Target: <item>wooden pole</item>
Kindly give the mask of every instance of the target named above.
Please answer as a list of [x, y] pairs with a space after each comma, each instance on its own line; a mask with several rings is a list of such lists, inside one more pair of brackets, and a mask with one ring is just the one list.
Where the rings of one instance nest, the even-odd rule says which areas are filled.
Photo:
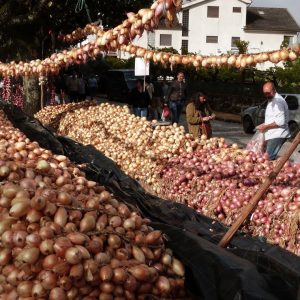
[[41, 102], [41, 109], [43, 109], [44, 105], [44, 89], [43, 84], [42, 82], [40, 86], [41, 94], [41, 100], [40, 98]]
[[245, 208], [242, 210], [240, 215], [220, 241], [218, 245], [222, 247], [226, 247], [236, 232], [244, 221], [248, 216], [254, 209], [259, 201], [267, 190], [271, 184], [283, 167], [286, 162], [290, 157], [300, 142], [300, 131], [293, 141], [291, 145], [284, 155], [279, 159], [273, 170], [265, 180], [259, 189]]

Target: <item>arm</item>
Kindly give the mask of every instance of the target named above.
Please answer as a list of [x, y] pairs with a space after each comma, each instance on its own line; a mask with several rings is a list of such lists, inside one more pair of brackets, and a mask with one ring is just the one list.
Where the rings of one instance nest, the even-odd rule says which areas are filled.
[[144, 94], [146, 102], [147, 107], [151, 106], [150, 105], [150, 96], [148, 92], [146, 91]]
[[190, 104], [189, 104], [186, 109], [186, 118], [188, 123], [192, 125], [196, 125], [201, 123], [202, 122], [202, 118], [199, 113], [195, 110], [194, 105]]
[[206, 105], [208, 114], [209, 115], [209, 119], [215, 119], [216, 116], [213, 112], [213, 111], [210, 106], [208, 102]]
[[169, 87], [167, 92], [166, 99], [168, 102], [170, 100], [170, 96], [173, 91], [174, 87], [174, 82], [172, 82], [172, 83]]
[[283, 102], [277, 102], [276, 105], [275, 121], [271, 123], [265, 124], [267, 123], [264, 123], [258, 126], [257, 127], [258, 130], [263, 133], [267, 131], [268, 130], [277, 128], [283, 126], [285, 123], [285, 107]]
[[256, 127], [259, 131], [263, 133], [270, 129], [274, 129], [280, 127], [275, 123], [277, 122], [273, 122], [269, 124], [266, 124], [264, 123]]

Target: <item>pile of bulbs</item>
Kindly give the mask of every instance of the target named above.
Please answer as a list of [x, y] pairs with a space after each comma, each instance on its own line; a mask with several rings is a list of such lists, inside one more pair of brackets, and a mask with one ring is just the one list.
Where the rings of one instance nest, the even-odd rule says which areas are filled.
[[92, 300], [101, 299], [105, 300], [118, 299], [145, 299], [150, 296], [156, 299], [188, 299], [184, 286], [184, 268], [181, 262], [173, 257], [171, 249], [165, 249], [162, 232], [150, 228], [148, 219], [144, 219], [136, 212], [132, 211], [96, 182], [87, 180], [82, 172], [63, 155], [54, 155], [48, 150], [42, 149], [36, 142], [32, 142], [22, 133], [11, 125], [0, 110], [0, 245], [0, 299], [43, 299], [58, 300], [77, 299]]
[[34, 117], [42, 121], [45, 126], [49, 126], [55, 130], [57, 130], [59, 126], [60, 120], [66, 112], [69, 112], [80, 108], [85, 107], [96, 105], [96, 101], [84, 101], [76, 103], [70, 103], [62, 105], [48, 106], [45, 107], [34, 115]]
[[[140, 118], [130, 114], [128, 106], [121, 106], [104, 103], [97, 106], [86, 107], [68, 112], [60, 119], [57, 133], [68, 136], [77, 141], [84, 144], [91, 144], [105, 155], [115, 161], [125, 173], [138, 180], [153, 192], [159, 194], [161, 189], [160, 178], [160, 172], [162, 167], [170, 158], [183, 152], [191, 153], [198, 147], [223, 147], [224, 143], [224, 138], [207, 140], [205, 136], [202, 136], [201, 140], [194, 140], [190, 134], [186, 134], [184, 127], [176, 124], [168, 126], [153, 126], [157, 124], [148, 121], [144, 118]], [[45, 109], [39, 112], [37, 116], [42, 123], [48, 125], [47, 120], [51, 119], [55, 119], [56, 109], [49, 106], [46, 113]]]
[[[191, 153], [183, 153], [179, 156], [173, 157], [164, 166], [161, 173], [161, 197], [188, 205], [202, 214], [219, 220], [229, 226], [239, 217], [242, 209], [248, 204], [259, 188], [262, 182], [272, 171], [274, 167], [274, 162], [269, 160], [266, 154], [256, 153], [246, 150], [241, 150], [229, 148], [220, 148], [213, 147], [199, 149]], [[244, 223], [243, 230], [252, 235], [266, 237], [269, 242], [280, 246], [300, 256], [300, 225], [299, 221], [300, 205], [300, 164], [292, 164], [287, 162], [264, 196], [259, 202], [251, 217]]]

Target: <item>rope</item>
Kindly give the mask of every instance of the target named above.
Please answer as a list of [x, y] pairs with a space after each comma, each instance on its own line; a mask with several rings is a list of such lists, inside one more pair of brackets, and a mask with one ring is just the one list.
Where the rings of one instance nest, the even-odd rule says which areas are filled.
[[165, 17], [167, 13], [166, 0], [163, 0], [162, 11], [163, 16]]
[[[75, 8], [75, 13], [80, 13], [83, 9], [84, 7], [86, 11], [86, 13], [90, 24], [91, 23], [92, 23], [91, 17], [90, 15], [88, 6], [85, 0], [78, 0], [76, 5]], [[66, 4], [68, 4], [68, 1], [70, 0], [67, 0]]]

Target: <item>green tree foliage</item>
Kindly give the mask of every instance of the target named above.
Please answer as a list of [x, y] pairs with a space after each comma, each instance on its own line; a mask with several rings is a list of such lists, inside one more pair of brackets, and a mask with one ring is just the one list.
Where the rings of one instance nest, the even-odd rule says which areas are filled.
[[278, 86], [285, 89], [289, 91], [299, 92], [300, 88], [300, 58], [299, 58], [293, 62], [289, 62], [285, 64], [284, 68], [280, 67], [276, 67], [272, 70], [276, 78]]
[[79, 27], [84, 27], [89, 21], [88, 15], [85, 9], [84, 2], [88, 5], [89, 14], [93, 22], [101, 19], [105, 28], [120, 24], [126, 17], [126, 13], [131, 11], [136, 12], [141, 8], [149, 6], [152, 2], [151, 0], [142, 1], [138, 0], [63, 0], [0, 0], [0, 37], [1, 41], [0, 54], [0, 61], [36, 59], [46, 57], [57, 49], [68, 47], [57, 39], [59, 33], [68, 33]]
[[236, 47], [238, 48], [239, 54], [246, 54], [248, 51], [249, 41], [240, 40], [236, 40], [235, 43]]

